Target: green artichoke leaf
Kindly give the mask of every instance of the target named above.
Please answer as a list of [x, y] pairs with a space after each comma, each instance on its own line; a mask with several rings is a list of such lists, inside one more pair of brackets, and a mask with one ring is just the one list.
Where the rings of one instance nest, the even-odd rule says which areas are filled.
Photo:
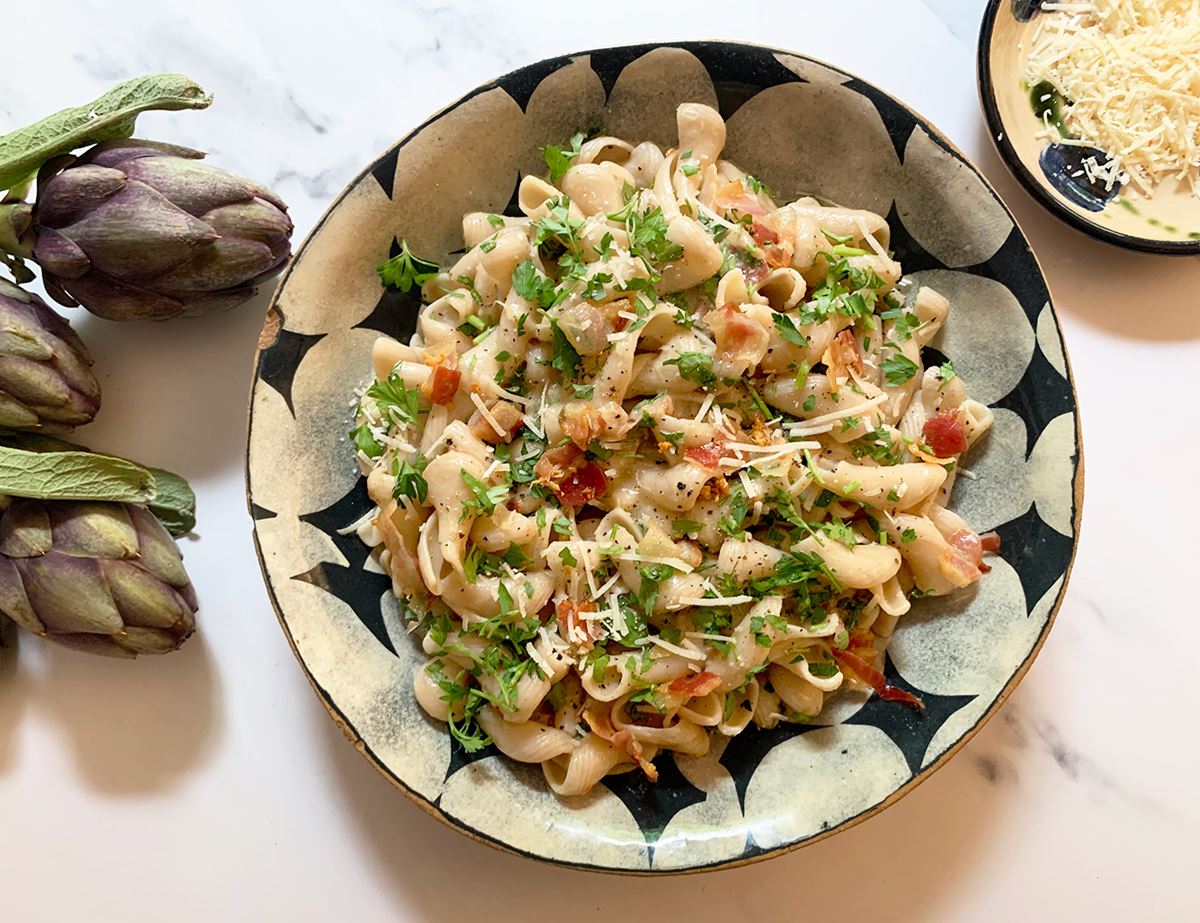
[[[196, 497], [189, 483], [181, 476], [164, 469], [142, 466], [123, 458], [96, 454], [86, 447], [53, 436], [37, 433], [0, 433], [0, 495], [31, 496], [40, 499], [111, 500], [143, 503], [174, 537], [182, 536], [195, 528]], [[16, 489], [6, 489], [6, 485], [15, 482], [6, 474], [12, 467], [6, 459], [21, 463], [28, 455], [39, 455], [38, 465], [48, 455], [74, 455], [114, 462], [148, 473], [153, 483], [152, 496], [140, 500], [131, 495], [110, 496], [106, 493], [82, 493], [89, 488], [80, 487], [80, 492], [71, 494], [21, 493], [22, 483], [25, 490], [37, 490], [48, 478], [43, 472], [18, 483]], [[4, 454], [18, 449], [23, 454], [11, 456]], [[71, 490], [70, 485], [55, 485], [62, 490]], [[141, 484], [136, 478], [132, 483]]]
[[194, 492], [184, 477], [162, 469], [150, 468], [156, 487], [155, 497], [146, 506], [172, 535], [177, 537], [191, 532], [196, 523], [195, 513], [196, 499]]
[[0, 190], [17, 186], [49, 159], [89, 144], [132, 136], [137, 116], [146, 110], [204, 109], [212, 103], [212, 95], [186, 76], [177, 74], [154, 74], [132, 79], [119, 84], [91, 103], [57, 112], [35, 123], [0, 137]]
[[84, 451], [63, 451], [41, 452], [0, 446], [0, 494], [46, 500], [80, 500], [126, 502], [148, 505], [156, 497], [156, 478], [149, 470], [128, 460]]

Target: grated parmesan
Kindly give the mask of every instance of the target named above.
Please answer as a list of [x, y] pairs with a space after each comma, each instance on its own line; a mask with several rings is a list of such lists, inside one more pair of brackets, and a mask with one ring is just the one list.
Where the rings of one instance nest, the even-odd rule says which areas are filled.
[[472, 401], [483, 418], [501, 438], [507, 437], [508, 433], [499, 423], [495, 417], [477, 393], [472, 392], [470, 396]]
[[709, 607], [738, 605], [751, 602], [755, 599], [748, 595], [739, 595], [724, 597], [720, 596], [707, 598], [691, 597], [680, 597], [678, 601], [682, 606], [705, 606]]
[[1127, 178], [1147, 196], [1165, 179], [1174, 179], [1200, 197], [1200, 32], [1200, 5], [1193, 0], [1098, 0], [1094, 2], [1046, 3], [1036, 26], [1024, 75], [1031, 86], [1047, 80], [1072, 103], [1064, 108], [1063, 119], [1077, 138], [1063, 140], [1047, 120], [1043, 134], [1060, 143], [1094, 146], [1108, 153], [1111, 159], [1102, 164], [1092, 157], [1082, 163], [1089, 180], [1103, 182], [1108, 189]]

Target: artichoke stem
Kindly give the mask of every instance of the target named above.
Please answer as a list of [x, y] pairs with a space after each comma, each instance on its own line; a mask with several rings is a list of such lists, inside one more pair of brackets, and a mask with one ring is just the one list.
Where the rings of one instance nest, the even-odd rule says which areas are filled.
[[0, 250], [18, 259], [32, 259], [33, 253], [32, 241], [26, 234], [32, 224], [32, 206], [27, 202], [0, 203]]

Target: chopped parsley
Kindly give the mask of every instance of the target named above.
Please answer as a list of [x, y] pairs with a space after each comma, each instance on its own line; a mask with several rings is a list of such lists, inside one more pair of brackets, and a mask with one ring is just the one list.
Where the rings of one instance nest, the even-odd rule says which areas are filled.
[[570, 167], [574, 159], [578, 157], [582, 144], [586, 137], [585, 132], [579, 131], [571, 137], [565, 149], [555, 145], [547, 145], [541, 148], [541, 152], [549, 172], [549, 179], [552, 184], [557, 184]]
[[553, 347], [551, 367], [560, 372], [565, 378], [570, 379], [576, 376], [582, 361], [581, 357], [562, 331], [557, 322], [552, 320], [551, 322], [553, 341]]
[[399, 289], [402, 292], [407, 293], [415, 286], [419, 287], [440, 272], [440, 266], [435, 263], [415, 256], [408, 247], [407, 240], [402, 240], [400, 247], [400, 253], [378, 265], [377, 271], [384, 285]]
[[494, 512], [496, 505], [504, 501], [508, 493], [507, 485], [500, 485], [489, 487], [482, 481], [466, 470], [462, 470], [460, 474], [461, 478], [471, 491], [474, 496], [463, 503], [463, 517], [470, 514], [479, 515], [489, 515]]
[[773, 316], [774, 326], [784, 340], [795, 345], [803, 347], [808, 346], [808, 340], [798, 329], [792, 319], [786, 314], [775, 312]]
[[544, 309], [552, 306], [556, 298], [554, 281], [539, 272], [533, 262], [527, 259], [520, 263], [514, 271], [512, 278], [514, 288], [520, 296], [529, 302]]
[[427, 497], [428, 485], [422, 474], [428, 463], [428, 459], [418, 452], [411, 461], [406, 460], [401, 461], [396, 471], [396, 479], [393, 491], [393, 497], [398, 500], [403, 497], [409, 497], [420, 503], [424, 503]]
[[898, 387], [903, 385], [915, 375], [918, 369], [915, 363], [900, 353], [896, 354], [882, 361], [880, 366], [889, 387]]
[[350, 434], [354, 442], [357, 451], [361, 452], [369, 458], [376, 458], [383, 454], [384, 449], [374, 437], [369, 424], [365, 422], [355, 428]]
[[392, 371], [386, 379], [374, 381], [365, 392], [365, 396], [372, 399], [383, 416], [390, 416], [402, 424], [415, 423], [420, 412], [419, 404], [420, 394], [418, 389], [408, 389], [398, 369]]
[[716, 384], [718, 378], [713, 370], [713, 357], [705, 353], [693, 352], [680, 352], [675, 358], [664, 361], [664, 365], [677, 365], [680, 377], [686, 380], [692, 381], [704, 388], [708, 388]]
[[740, 535], [744, 530], [744, 524], [749, 512], [749, 504], [744, 487], [739, 480], [731, 488], [729, 497], [726, 503], [727, 513], [718, 521], [718, 526], [723, 533], [732, 536]]

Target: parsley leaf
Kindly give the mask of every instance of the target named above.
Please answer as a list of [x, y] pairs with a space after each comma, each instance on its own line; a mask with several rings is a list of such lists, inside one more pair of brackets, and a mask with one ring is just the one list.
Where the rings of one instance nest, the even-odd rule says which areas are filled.
[[664, 263], [677, 258], [683, 254], [683, 247], [667, 238], [668, 224], [661, 208], [656, 207], [644, 213], [639, 213], [631, 207], [626, 222], [631, 252], [650, 262]]
[[551, 367], [558, 371], [566, 378], [574, 378], [577, 374], [582, 361], [579, 354], [561, 330], [557, 322], [552, 320], [553, 348]]
[[440, 265], [416, 256], [410, 251], [406, 240], [402, 240], [399, 254], [378, 265], [377, 271], [384, 285], [396, 288], [405, 293], [409, 292], [414, 286], [420, 286], [440, 271]]
[[680, 352], [674, 359], [666, 360], [663, 365], [676, 365], [681, 378], [692, 381], [705, 388], [710, 387], [718, 382], [713, 367], [713, 359], [711, 355], [697, 352]]
[[731, 490], [729, 498], [726, 504], [728, 512], [719, 521], [718, 525], [722, 532], [730, 536], [739, 535], [743, 530], [743, 524], [749, 512], [749, 505], [744, 488], [740, 481], [736, 481]]
[[390, 412], [395, 419], [404, 424], [410, 424], [415, 422], [420, 411], [419, 406], [420, 393], [418, 389], [408, 389], [398, 370], [394, 370], [386, 379], [374, 381], [364, 395], [374, 400], [381, 414], [386, 415]]
[[917, 365], [905, 356], [898, 353], [883, 361], [880, 367], [884, 374], [888, 386], [893, 387], [901, 386], [910, 380], [917, 372]]
[[504, 500], [509, 490], [506, 485], [489, 486], [466, 470], [462, 470], [460, 474], [461, 478], [473, 494], [473, 498], [463, 502], [463, 517], [472, 512], [478, 515], [489, 515], [494, 512], [496, 505]]
[[795, 345], [803, 347], [808, 346], [808, 340], [796, 327], [792, 319], [786, 314], [775, 312], [773, 316], [774, 326], [784, 340]]
[[544, 309], [550, 307], [555, 301], [555, 282], [539, 272], [533, 262], [528, 259], [518, 264], [512, 275], [513, 286], [519, 295], [531, 303]]
[[550, 183], [556, 184], [571, 166], [571, 161], [578, 157], [585, 136], [585, 132], [579, 131], [572, 136], [566, 149], [553, 145], [546, 145], [540, 149], [549, 172]]
[[428, 492], [428, 485], [422, 474], [428, 463], [428, 459], [418, 452], [411, 461], [406, 460], [402, 461], [396, 474], [396, 480], [393, 490], [393, 497], [398, 500], [402, 497], [410, 497], [421, 503], [425, 502]]
[[376, 441], [369, 425], [364, 422], [350, 433], [357, 450], [362, 452], [369, 458], [376, 458], [383, 454], [384, 448]]

